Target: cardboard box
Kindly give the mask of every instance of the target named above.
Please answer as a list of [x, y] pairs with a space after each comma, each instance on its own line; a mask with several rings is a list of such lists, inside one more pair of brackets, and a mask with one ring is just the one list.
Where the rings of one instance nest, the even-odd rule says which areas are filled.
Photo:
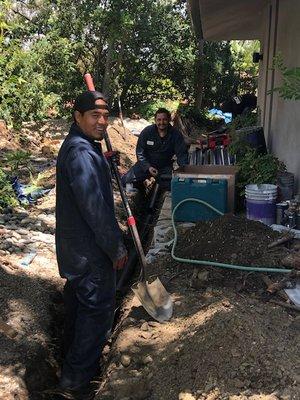
[[238, 171], [239, 167], [235, 166], [217, 165], [185, 165], [187, 166], [180, 167], [174, 172], [174, 176], [183, 177], [200, 178], [225, 179], [227, 180], [228, 190], [227, 196], [228, 202], [228, 213], [234, 213], [235, 209], [235, 185], [236, 175]]

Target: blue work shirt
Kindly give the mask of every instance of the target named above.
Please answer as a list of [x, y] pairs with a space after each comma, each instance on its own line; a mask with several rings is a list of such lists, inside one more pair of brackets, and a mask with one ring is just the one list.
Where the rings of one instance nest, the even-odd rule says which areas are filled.
[[110, 168], [102, 152], [100, 144], [87, 137], [74, 122], [58, 154], [56, 173], [56, 243], [57, 257], [60, 275], [70, 280], [82, 277], [85, 274], [91, 272], [103, 279], [110, 274], [106, 272], [112, 269], [113, 262], [125, 255], [125, 248], [123, 243], [122, 234], [115, 216]]
[[168, 167], [171, 168], [173, 164], [173, 158], [176, 154], [178, 166], [182, 166], [188, 164], [188, 151], [182, 135], [178, 130], [169, 124], [166, 136], [160, 137], [156, 123], [143, 129], [139, 136], [136, 149], [136, 153], [139, 164], [143, 169], [144, 171], [148, 171], [149, 167], [154, 167], [160, 170]]

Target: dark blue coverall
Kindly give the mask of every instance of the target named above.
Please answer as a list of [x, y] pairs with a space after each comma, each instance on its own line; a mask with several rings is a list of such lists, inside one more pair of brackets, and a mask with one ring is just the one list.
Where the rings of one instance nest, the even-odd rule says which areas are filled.
[[172, 174], [173, 156], [176, 155], [178, 165], [181, 166], [188, 164], [188, 151], [182, 135], [176, 128], [169, 124], [166, 136], [160, 137], [156, 124], [153, 124], [143, 129], [139, 136], [136, 149], [137, 163], [133, 165], [129, 171], [122, 177], [122, 183], [124, 186], [128, 183], [136, 182], [140, 182], [150, 177], [149, 167], [153, 167], [157, 169], [159, 175], [164, 174]]
[[64, 338], [65, 358], [62, 371], [61, 386], [70, 388], [74, 388], [90, 381], [98, 371], [100, 358], [102, 350], [111, 328], [114, 314], [116, 282], [113, 262], [123, 257], [126, 251], [122, 239], [122, 235], [115, 217], [110, 168], [101, 150], [100, 145], [87, 137], [74, 122], [59, 152], [57, 162], [56, 211], [56, 245], [57, 257], [60, 275], [67, 280], [64, 290], [64, 297], [66, 309], [66, 316]]

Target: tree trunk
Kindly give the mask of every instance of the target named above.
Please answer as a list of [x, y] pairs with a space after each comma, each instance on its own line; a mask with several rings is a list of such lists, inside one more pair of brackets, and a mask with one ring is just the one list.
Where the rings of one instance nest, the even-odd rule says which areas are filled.
[[108, 46], [105, 65], [105, 69], [102, 87], [102, 91], [105, 96], [107, 97], [109, 105], [111, 105], [113, 88], [112, 89], [113, 83], [113, 72], [112, 68], [113, 64], [114, 46], [114, 40], [110, 39], [108, 41]]
[[199, 39], [198, 44], [198, 48], [197, 55], [195, 61], [195, 84], [194, 88], [195, 98], [195, 105], [198, 111], [199, 109], [200, 111], [202, 104], [204, 85], [204, 56], [203, 51], [204, 41]]
[[[203, 94], [204, 80], [204, 59], [203, 50], [204, 44], [202, 28], [201, 24], [196, 24], [195, 26], [193, 19], [191, 9], [195, 4], [199, 9], [199, 4], [191, 1], [187, 1], [187, 9], [189, 17], [191, 29], [194, 33], [197, 46], [197, 51], [194, 68], [195, 78], [194, 85], [194, 89], [195, 105], [198, 110], [200, 110], [202, 105]], [[200, 15], [200, 10], [197, 10], [198, 14]]]

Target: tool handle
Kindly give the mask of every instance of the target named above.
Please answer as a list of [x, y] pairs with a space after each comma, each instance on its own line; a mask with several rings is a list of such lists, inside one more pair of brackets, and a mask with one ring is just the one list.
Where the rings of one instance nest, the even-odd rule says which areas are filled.
[[[127, 216], [127, 222], [131, 233], [140, 262], [141, 266], [141, 270], [139, 280], [144, 282], [146, 274], [145, 269], [147, 263], [142, 245], [138, 231], [136, 226], [136, 222], [131, 210], [129, 203], [124, 191], [121, 180], [119, 172], [117, 165], [114, 160], [110, 159], [111, 166], [119, 189], [123, 204], [125, 208]], [[95, 88], [91, 74], [85, 74], [84, 77], [88, 90], [95, 90]], [[107, 131], [105, 131], [104, 138], [106, 145], [108, 151], [113, 151], [110, 139], [108, 135]]]
[[89, 91], [95, 91], [95, 87], [94, 85], [92, 76], [88, 73], [87, 73], [84, 75], [84, 79], [87, 87]]

